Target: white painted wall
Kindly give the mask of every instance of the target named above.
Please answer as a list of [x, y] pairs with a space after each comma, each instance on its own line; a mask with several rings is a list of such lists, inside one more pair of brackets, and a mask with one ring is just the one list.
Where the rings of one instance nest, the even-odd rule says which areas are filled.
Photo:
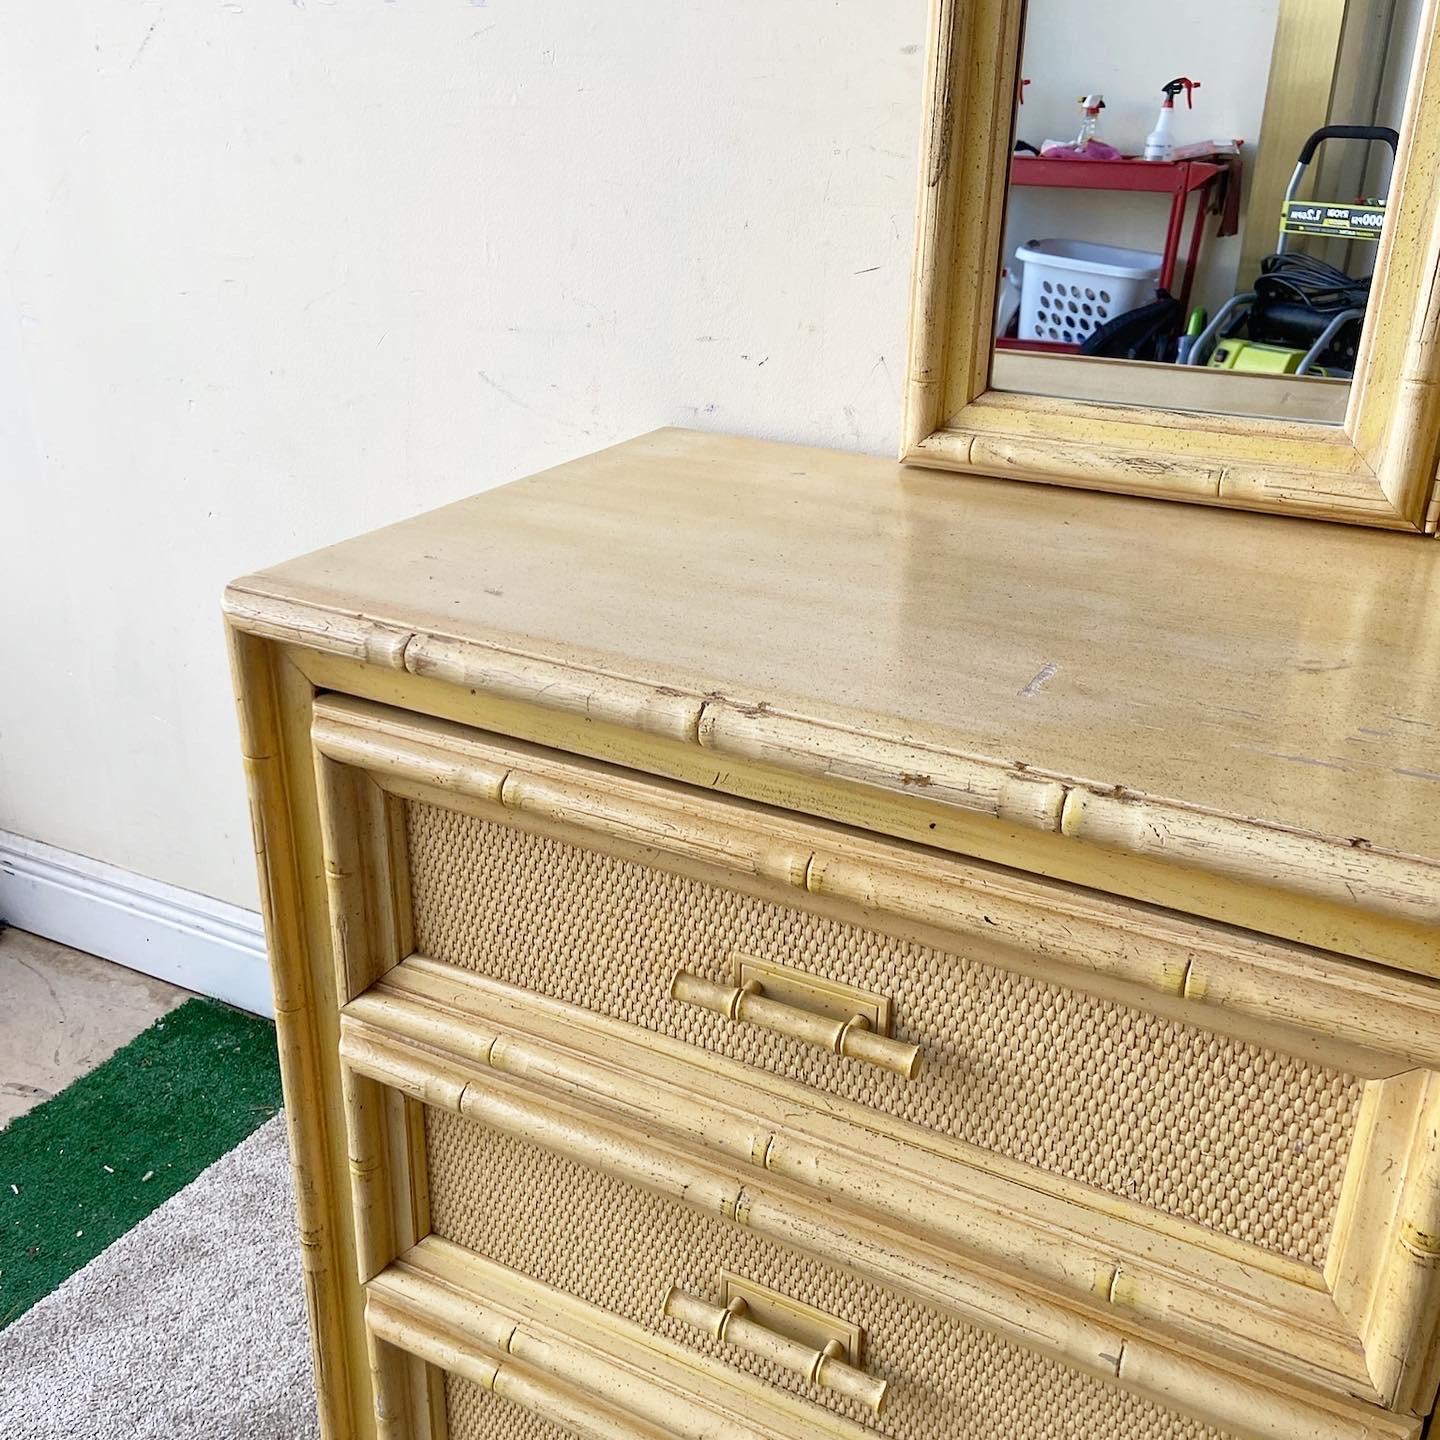
[[925, 1], [621, 0], [187, 0], [6, 0], [0, 59], [0, 635], [0, 828], [248, 907], [256, 901], [217, 598], [229, 577], [664, 424], [681, 423], [893, 454], [897, 433], [925, 37]]

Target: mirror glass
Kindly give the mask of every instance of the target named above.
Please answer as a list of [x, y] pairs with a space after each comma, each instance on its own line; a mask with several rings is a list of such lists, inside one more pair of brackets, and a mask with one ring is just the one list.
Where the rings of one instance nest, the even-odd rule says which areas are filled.
[[1212, 0], [1206, 5], [1169, 6], [1149, 0], [1029, 0], [1025, 20], [996, 311], [992, 388], [1116, 404], [1266, 416], [1338, 425], [1343, 419], [1389, 194], [1395, 145], [1405, 107], [1424, 0]]

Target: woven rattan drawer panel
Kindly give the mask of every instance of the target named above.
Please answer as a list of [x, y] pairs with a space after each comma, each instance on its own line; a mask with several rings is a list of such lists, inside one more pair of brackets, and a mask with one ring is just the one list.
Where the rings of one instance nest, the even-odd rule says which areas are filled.
[[[1324, 1259], [1362, 1086], [1349, 1075], [993, 966], [500, 823], [417, 802], [405, 804], [415, 948], [432, 957], [607, 1014], [788, 1077], [1313, 1265]], [[669, 981], [679, 967], [731, 984], [731, 956], [735, 950], [891, 996], [897, 1005], [896, 1036], [924, 1047], [921, 1075], [910, 1081], [669, 999]]]
[[444, 1380], [449, 1433], [453, 1440], [570, 1440], [571, 1432], [498, 1395], [486, 1391], [473, 1383], [453, 1374], [446, 1374]]
[[[441, 1237], [799, 1394], [897, 1440], [943, 1435], [954, 1440], [1215, 1440], [1222, 1432], [1164, 1410], [1141, 1398], [730, 1225], [444, 1111], [426, 1111], [426, 1136], [433, 1229]], [[714, 1299], [722, 1270], [734, 1272], [865, 1327], [867, 1338], [866, 1370], [891, 1382], [885, 1408], [879, 1417], [661, 1314], [662, 1300], [672, 1284]], [[487, 1440], [507, 1432], [451, 1383], [452, 1440]]]

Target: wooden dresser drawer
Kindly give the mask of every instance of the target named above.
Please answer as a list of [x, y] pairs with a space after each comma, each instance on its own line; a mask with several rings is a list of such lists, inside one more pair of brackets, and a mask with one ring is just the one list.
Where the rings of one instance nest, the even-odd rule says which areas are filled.
[[[436, 1137], [433, 1164], [537, 1162], [524, 1199], [546, 1184], [541, 1214], [569, 1204], [564, 1222], [540, 1234], [511, 1203], [501, 1203], [489, 1225], [460, 1222], [479, 1250], [443, 1238], [443, 1225], [368, 1282], [367, 1318], [379, 1348], [377, 1371], [393, 1373], [384, 1401], [399, 1400], [409, 1422], [456, 1440], [559, 1440], [567, 1436], [686, 1440], [929, 1440], [1057, 1440], [1096, 1436], [1132, 1440], [1230, 1440], [1222, 1431], [849, 1279], [779, 1252], [735, 1243], [734, 1235], [637, 1193], [614, 1194], [584, 1171], [536, 1154], [497, 1152], [484, 1135]], [[845, 1376], [884, 1393], [879, 1415], [794, 1372], [826, 1335], [844, 1358], [814, 1365], [833, 1385]], [[714, 1270], [716, 1298], [749, 1297], [738, 1319], [724, 1321], [724, 1341], [710, 1334], [717, 1305], [656, 1279], [668, 1274], [707, 1276]], [[827, 1306], [861, 1306], [874, 1331], [794, 1297], [807, 1294]], [[444, 1378], [405, 1368], [404, 1356], [438, 1367]], [[608, 1206], [592, 1235], [584, 1217], [595, 1203]], [[626, 1266], [634, 1245], [644, 1246], [641, 1265]], [[492, 1251], [515, 1258], [513, 1266], [491, 1259]], [[786, 1290], [754, 1278], [766, 1274]]]
[[[1407, 1411], [1429, 1403], [1435, 1357], [1407, 1340], [1435, 1300], [1437, 1062], [1440, 1019], [1433, 986], [1329, 957], [626, 774], [355, 701], [324, 700], [314, 722], [342, 993], [355, 1000], [412, 953], [573, 1011], [570, 1043], [603, 1057], [608, 1041], [583, 1016], [609, 1017], [666, 1055], [688, 1051], [733, 1082], [874, 1134], [876, 1182], [865, 1185], [866, 1141], [818, 1141], [809, 1180], [850, 1204], [905, 1216], [920, 1238], [961, 1245], [970, 1264], [999, 1267], [1117, 1317], [1120, 1327], [1155, 1318], [1183, 1345], [1240, 1353], [1318, 1387]], [[971, 1175], [999, 1216], [999, 1191], [1026, 1189], [1027, 1226], [964, 1227], [925, 1199], [924, 1154], [947, 1173]], [[787, 1169], [778, 1129], [748, 1159], [763, 1172]], [[874, 1018], [868, 1030], [844, 1024], [850, 1005]], [[645, 1074], [644, 1045], [629, 1066]]]
[[[509, 824], [419, 802], [407, 802], [405, 816], [415, 948], [424, 955], [671, 1036], [903, 1121], [1195, 1223], [1307, 1265], [1324, 1263], [1365, 1084], [1354, 1075], [972, 958], [843, 921]], [[904, 1076], [784, 1033], [793, 1005], [777, 1005], [774, 1022], [746, 1023], [753, 1007], [735, 992], [748, 975], [760, 975], [766, 994], [813, 977], [890, 1005], [899, 1064], [917, 1063], [917, 1074]], [[827, 1041], [841, 1021], [822, 1012], [816, 1032]]]
[[579, 1435], [586, 1440], [795, 1440], [864, 1440], [867, 1431], [657, 1336], [654, 1331], [431, 1234], [409, 1248], [367, 1282], [365, 1309], [382, 1434], [415, 1440], [542, 1440]]
[[[1176, 1415], [1121, 1389], [752, 1234], [739, 1226], [444, 1111], [430, 1110], [424, 1117], [433, 1233], [809, 1401], [895, 1440], [916, 1440], [942, 1434], [965, 1440], [1074, 1434], [1088, 1436], [1142, 1435], [1160, 1440], [1211, 1440], [1221, 1432]], [[753, 1339], [721, 1342], [697, 1323], [665, 1313], [697, 1300], [697, 1322], [726, 1303], [726, 1280], [741, 1280], [823, 1313], [860, 1331], [859, 1380], [886, 1386], [879, 1411], [756, 1353]], [[466, 1440], [466, 1431], [452, 1426], [452, 1440]]]
[[[956, 1268], [951, 1290], [931, 1304], [912, 1293], [902, 1245], [895, 1272], [879, 1277], [869, 1261], [886, 1234], [870, 1220], [828, 1217], [846, 1255], [817, 1257], [814, 1224], [783, 1184], [751, 1183], [743, 1167], [659, 1136], [621, 1127], [585, 1102], [492, 1072], [438, 1043], [419, 1044], [348, 1014], [342, 1040], [362, 1275], [375, 1298], [398, 1294], [410, 1312], [478, 1337], [506, 1332], [502, 1317], [473, 1321], [443, 1292], [406, 1292], [398, 1275], [419, 1256], [458, 1246], [476, 1259], [470, 1270], [502, 1267], [511, 1290], [556, 1314], [556, 1295], [574, 1298], [604, 1336], [611, 1328], [702, 1376], [727, 1378], [754, 1407], [791, 1406], [777, 1433], [798, 1437], [875, 1433], [905, 1440], [943, 1434], [965, 1440], [1113, 1435], [1138, 1440], [1224, 1436], [1298, 1440], [1412, 1440], [1418, 1425], [1377, 1409], [1236, 1375], [1019, 1291], [1006, 1292], [994, 1277], [965, 1278]], [[380, 1356], [382, 1408], [413, 1412], [418, 1395], [445, 1409], [452, 1438], [515, 1434], [472, 1389], [450, 1378], [442, 1402], [424, 1376], [387, 1371]], [[626, 1398], [623, 1382], [527, 1335], [491, 1350], [489, 1362], [547, 1367], [552, 1379], [612, 1402]], [[404, 1316], [371, 1315], [381, 1339], [463, 1376], [440, 1343], [414, 1344]], [[960, 1311], [976, 1304], [1022, 1316], [1019, 1340], [965, 1320]], [[707, 1429], [698, 1390], [694, 1408], [671, 1426], [676, 1435], [750, 1434]], [[748, 1301], [744, 1326], [722, 1321], [721, 1308], [737, 1295]], [[440, 1281], [482, 1294], [455, 1267], [439, 1266]], [[819, 1362], [829, 1339], [841, 1341], [838, 1375]], [[651, 1419], [664, 1401], [648, 1391], [630, 1400]], [[670, 1364], [649, 1365], [674, 1389]], [[473, 1049], [495, 1041], [477, 1030]]]

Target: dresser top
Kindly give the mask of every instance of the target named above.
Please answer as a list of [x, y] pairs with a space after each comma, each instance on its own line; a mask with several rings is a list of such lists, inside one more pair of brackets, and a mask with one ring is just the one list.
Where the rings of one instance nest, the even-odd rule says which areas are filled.
[[785, 765], [927, 796], [1030, 825], [1183, 860], [1216, 845], [1244, 858], [1237, 872], [1342, 897], [1359, 886], [1410, 919], [1440, 917], [1440, 557], [1435, 540], [1086, 492], [950, 476], [869, 457], [666, 429], [235, 582], [226, 607], [241, 628], [606, 718]]

